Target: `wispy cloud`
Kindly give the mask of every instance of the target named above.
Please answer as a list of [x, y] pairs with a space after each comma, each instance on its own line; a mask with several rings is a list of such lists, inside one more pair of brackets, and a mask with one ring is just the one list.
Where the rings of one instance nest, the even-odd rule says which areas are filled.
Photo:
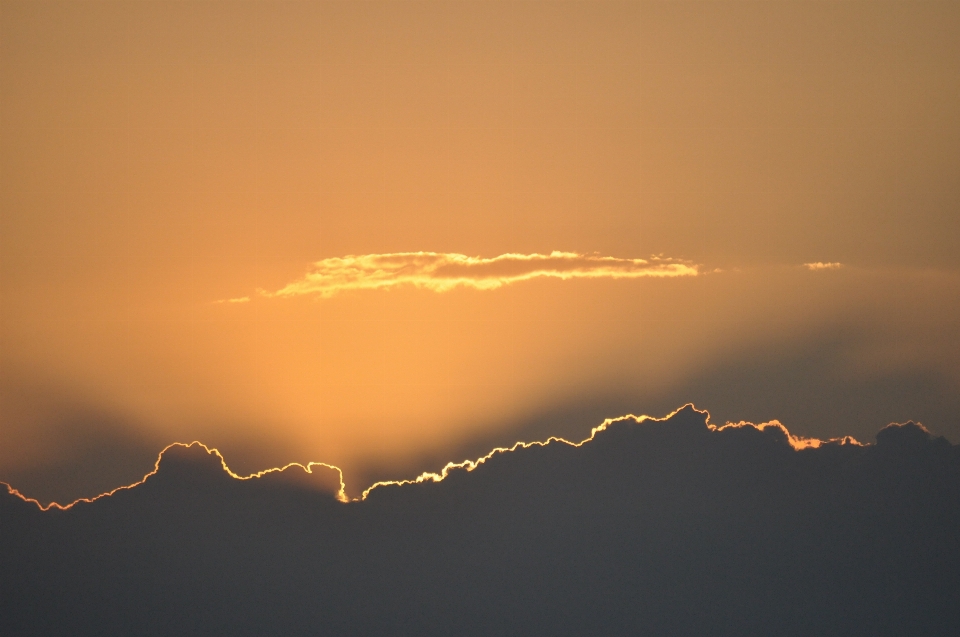
[[843, 268], [843, 264], [839, 262], [812, 262], [810, 263], [804, 263], [803, 266], [812, 271], [827, 270], [831, 270]]
[[473, 257], [455, 253], [415, 252], [361, 255], [330, 258], [314, 263], [313, 268], [300, 279], [266, 296], [287, 297], [307, 295], [329, 297], [343, 291], [383, 289], [401, 286], [413, 286], [442, 293], [460, 287], [490, 290], [521, 281], [545, 277], [565, 280], [579, 278], [631, 279], [645, 277], [665, 277], [694, 276], [699, 273], [696, 265], [665, 258], [631, 259], [555, 251], [549, 254], [505, 254], [491, 258]]

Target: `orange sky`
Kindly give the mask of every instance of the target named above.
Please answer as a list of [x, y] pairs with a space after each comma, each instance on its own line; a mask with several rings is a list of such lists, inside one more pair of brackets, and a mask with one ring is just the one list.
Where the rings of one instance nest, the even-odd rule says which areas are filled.
[[[628, 411], [659, 416], [691, 400], [723, 420], [782, 420], [795, 435], [871, 437], [886, 422], [915, 418], [954, 441], [960, 439], [960, 250], [960, 38], [960, 9], [956, 2], [332, 2], [0, 2], [0, 478], [42, 498], [86, 496], [143, 475], [166, 443], [199, 439], [219, 449], [240, 473], [291, 462], [322, 461], [342, 466], [352, 495], [376, 478], [399, 477], [521, 438], [580, 432]], [[386, 286], [337, 287], [338, 293], [275, 294], [339, 268], [349, 255], [434, 253], [484, 261], [506, 255], [549, 255], [555, 251], [583, 255], [498, 286], [419, 284], [390, 270]], [[605, 257], [622, 272], [637, 260], [696, 268], [695, 275], [670, 278], [594, 275]], [[591, 275], [557, 278], [572, 268]]]

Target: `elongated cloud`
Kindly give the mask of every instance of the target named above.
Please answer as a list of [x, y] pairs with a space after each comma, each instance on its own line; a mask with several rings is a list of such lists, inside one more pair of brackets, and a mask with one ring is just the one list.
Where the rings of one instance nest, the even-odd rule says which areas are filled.
[[646, 277], [694, 276], [698, 274], [697, 266], [669, 259], [632, 259], [554, 251], [548, 255], [507, 253], [493, 258], [472, 257], [456, 253], [414, 252], [349, 256], [325, 259], [315, 263], [312, 271], [269, 296], [288, 297], [306, 295], [332, 296], [342, 291], [382, 289], [409, 285], [438, 292], [445, 292], [461, 286], [484, 290], [490, 290], [521, 281], [544, 277], [563, 279], [588, 278], [627, 279]]
[[812, 271], [827, 270], [831, 270], [843, 268], [843, 264], [839, 262], [812, 262], [810, 263], [804, 263], [803, 266]]

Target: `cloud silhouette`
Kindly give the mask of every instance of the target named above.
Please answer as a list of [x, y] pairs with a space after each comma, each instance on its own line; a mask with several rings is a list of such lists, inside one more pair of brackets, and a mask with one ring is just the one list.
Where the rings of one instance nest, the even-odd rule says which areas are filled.
[[[123, 485], [135, 484], [154, 468], [158, 457], [157, 451], [167, 446], [169, 434], [128, 412], [116, 408], [105, 401], [80, 394], [59, 383], [32, 378], [27, 374], [0, 373], [0, 481], [16, 485], [21, 493], [45, 505], [55, 502], [63, 504], [84, 498], [89, 499]], [[219, 448], [230, 454], [233, 472], [244, 475], [253, 474], [265, 466], [283, 464], [296, 454], [297, 450], [270, 439], [221, 427], [219, 431], [206, 431], [205, 435], [217, 442]]]
[[150, 479], [167, 481], [186, 478], [202, 482], [211, 478], [215, 480], [255, 480], [261, 484], [328, 494], [341, 501], [348, 501], [341, 471], [338, 467], [321, 462], [299, 463], [290, 463], [282, 467], [271, 468], [244, 476], [231, 470], [218, 450], [210, 448], [197, 441], [190, 443], [174, 443], [161, 450], [152, 470], [136, 482], [107, 491], [92, 497], [81, 497], [64, 504], [52, 501], [47, 503], [25, 494], [4, 481], [9, 493], [27, 502], [31, 502], [44, 511], [53, 509], [66, 511], [81, 503], [90, 503], [142, 485]]
[[544, 277], [561, 279], [592, 278], [627, 279], [649, 277], [695, 276], [698, 272], [697, 266], [681, 261], [659, 258], [631, 259], [555, 251], [549, 254], [505, 254], [492, 258], [473, 257], [456, 253], [416, 252], [358, 255], [324, 259], [313, 264], [313, 269], [301, 278], [272, 293], [266, 292], [266, 296], [287, 297], [307, 295], [329, 297], [346, 290], [388, 289], [399, 286], [412, 286], [442, 293], [460, 287], [490, 290], [521, 281]]
[[872, 446], [843, 439], [805, 447], [778, 424], [710, 426], [709, 415], [688, 406], [664, 419], [626, 417], [605, 422], [582, 444], [555, 440], [500, 450], [417, 481], [376, 486], [361, 501], [341, 502], [331, 493], [263, 479], [235, 479], [216, 452], [198, 445], [170, 447], [142, 484], [63, 510], [43, 511], [9, 491], [0, 493], [0, 627], [2, 634], [328, 635], [657, 635], [955, 635], [960, 625], [960, 449], [912, 422], [883, 429]]
[[[954, 443], [960, 440], [960, 394], [948, 368], [906, 360], [885, 368], [872, 365], [857, 369], [853, 364], [862, 354], [882, 347], [889, 334], [864, 330], [857, 323], [839, 320], [799, 334], [761, 338], [748, 346], [740, 344], [702, 355], [696, 366], [667, 386], [651, 387], [633, 379], [622, 383], [613, 378], [597, 389], [574, 389], [536, 403], [514, 417], [485, 420], [458, 439], [391, 462], [376, 460], [347, 470], [348, 489], [401, 477], [410, 478], [443, 466], [450, 459], [478, 458], [494, 447], [508, 447], [518, 440], [545, 440], [552, 435], [578, 441], [588, 436], [591, 427], [611, 414], [638, 413], [666, 413], [688, 400], [709, 407], [717, 423], [745, 420], [759, 423], [779, 418], [792, 432], [815, 438], [831, 438], [843, 433], [860, 440], [871, 440], [879, 425], [892, 420], [920, 420]], [[359, 495], [360, 490], [350, 490], [350, 495]]]
[[129, 413], [72, 391], [60, 383], [34, 377], [21, 369], [0, 369], [0, 480], [15, 484], [24, 492], [44, 503], [56, 500], [68, 502], [81, 497], [91, 497], [141, 478], [155, 463], [158, 451], [169, 441]]

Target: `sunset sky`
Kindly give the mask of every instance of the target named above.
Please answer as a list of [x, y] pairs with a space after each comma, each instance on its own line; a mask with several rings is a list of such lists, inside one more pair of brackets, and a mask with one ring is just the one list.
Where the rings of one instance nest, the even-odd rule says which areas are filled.
[[251, 472], [296, 461], [337, 464], [353, 496], [378, 479], [411, 477], [519, 440], [584, 439], [602, 420], [630, 413], [662, 416], [689, 402], [710, 411], [713, 423], [780, 420], [796, 436], [852, 436], [869, 443], [883, 425], [912, 419], [957, 444], [960, 434], [960, 2], [403, 2], [60, 2], [0, 0], [0, 479], [45, 502], [91, 496], [143, 477], [166, 444], [199, 440], [220, 450], [235, 472]]

